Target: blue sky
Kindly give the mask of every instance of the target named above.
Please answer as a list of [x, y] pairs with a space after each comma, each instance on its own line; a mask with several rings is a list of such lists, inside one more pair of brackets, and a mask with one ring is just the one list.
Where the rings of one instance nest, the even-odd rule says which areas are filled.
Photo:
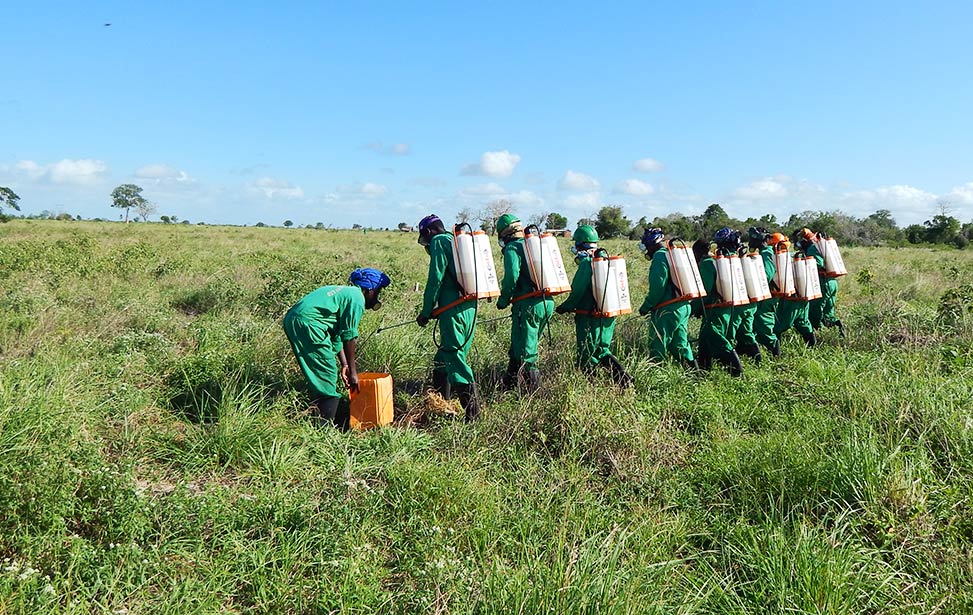
[[929, 219], [944, 199], [963, 220], [973, 218], [973, 79], [973, 49], [968, 42], [973, 3], [965, 2], [408, 3], [400, 2], [188, 2], [8, 2], [0, 96], [0, 184], [14, 188], [25, 212], [64, 211], [89, 217], [118, 217], [107, 196], [118, 183], [138, 183], [161, 214], [218, 223], [280, 223], [390, 226], [435, 212], [447, 218], [464, 208], [478, 209], [495, 198], [509, 198], [522, 216], [557, 210], [574, 221], [605, 204], [621, 204], [631, 219], [675, 212], [698, 213], [715, 201], [737, 217], [834, 208], [858, 215], [891, 208], [900, 225]]

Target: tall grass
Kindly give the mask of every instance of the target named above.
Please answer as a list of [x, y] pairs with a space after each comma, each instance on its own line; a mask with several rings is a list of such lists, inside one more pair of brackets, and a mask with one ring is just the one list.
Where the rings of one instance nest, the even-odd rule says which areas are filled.
[[[479, 326], [471, 359], [483, 388], [484, 415], [473, 427], [436, 415], [422, 429], [399, 427], [349, 434], [315, 428], [306, 418], [309, 400], [278, 321], [284, 310], [317, 285], [343, 282], [352, 266], [380, 266], [394, 277], [381, 312], [365, 314], [360, 368], [393, 373], [398, 413], [421, 408], [433, 350], [431, 330], [405, 327], [372, 335], [378, 327], [415, 318], [427, 259], [407, 234], [17, 220], [0, 229], [0, 613], [417, 613], [956, 613], [973, 611], [973, 330], [965, 286], [973, 283], [973, 253], [914, 249], [847, 249], [851, 274], [840, 281], [839, 311], [851, 334], [845, 341], [828, 329], [814, 350], [785, 338], [783, 359], [748, 367], [742, 380], [717, 371], [702, 377], [647, 359], [645, 321], [623, 318], [617, 329], [617, 353], [636, 378], [635, 390], [619, 394], [602, 374], [590, 382], [573, 369], [573, 324], [559, 317], [541, 346], [544, 390], [533, 397], [498, 392], [491, 386], [506, 363], [508, 320]], [[632, 243], [609, 242], [609, 248], [627, 255], [634, 297], [646, 292], [647, 266]], [[501, 314], [484, 302], [479, 307], [482, 321]]]

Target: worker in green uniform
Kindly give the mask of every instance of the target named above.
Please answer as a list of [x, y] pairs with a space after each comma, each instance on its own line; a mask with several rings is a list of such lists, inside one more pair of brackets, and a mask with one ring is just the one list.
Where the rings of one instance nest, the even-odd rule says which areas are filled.
[[[817, 342], [815, 334], [809, 319], [809, 301], [794, 295], [789, 297], [781, 297], [777, 310], [774, 332], [778, 338], [790, 328], [794, 328], [802, 337], [808, 347], [814, 347]], [[795, 231], [792, 235], [796, 252], [805, 254], [810, 241], [800, 238], [800, 231]]]
[[[755, 304], [750, 304], [754, 307], [750, 331], [740, 330], [737, 337], [738, 347], [738, 354], [752, 357], [759, 362], [759, 346], [756, 351], [756, 356], [752, 355], [751, 344], [763, 346], [775, 357], [780, 356], [780, 346], [774, 331], [778, 298], [772, 294], [776, 288], [774, 277], [776, 273], [776, 266], [774, 260], [774, 251], [770, 244], [772, 235], [763, 227], [751, 227], [748, 231], [748, 245], [751, 250], [759, 254], [772, 296]], [[741, 323], [742, 327], [746, 327], [745, 323]], [[782, 237], [779, 233], [774, 235]]]
[[432, 374], [433, 388], [445, 399], [450, 399], [452, 391], [456, 393], [464, 410], [466, 422], [473, 422], [479, 415], [479, 407], [473, 371], [466, 358], [473, 341], [475, 324], [476, 304], [475, 289], [464, 289], [459, 285], [453, 251], [454, 234], [447, 232], [441, 219], [434, 215], [428, 215], [418, 223], [419, 242], [430, 256], [430, 260], [422, 307], [416, 321], [419, 326], [424, 328], [433, 317], [438, 320], [440, 344], [435, 355]]
[[602, 315], [596, 301], [592, 285], [592, 261], [598, 248], [599, 237], [595, 228], [589, 225], [580, 225], [573, 235], [575, 244], [572, 248], [578, 268], [571, 283], [571, 292], [567, 299], [556, 308], [557, 313], [573, 312], [576, 331], [576, 363], [579, 368], [591, 377], [596, 367], [600, 366], [607, 370], [618, 388], [629, 388], [633, 380], [610, 350], [616, 318]]
[[[699, 263], [699, 270], [706, 296], [702, 298], [703, 304], [703, 314], [699, 337], [699, 364], [706, 369], [716, 359], [726, 366], [733, 376], [742, 376], [742, 364], [735, 348], [736, 328], [739, 324], [739, 316], [736, 312], [737, 308], [730, 303], [731, 298], [721, 296], [717, 284], [717, 272], [716, 261], [708, 252]], [[740, 233], [727, 228], [721, 228], [714, 234], [714, 241], [718, 254], [726, 257], [736, 253], [740, 242]]]
[[[837, 327], [841, 337], [845, 337], [843, 323], [837, 317], [835, 311], [836, 297], [838, 289], [837, 279], [826, 275], [825, 259], [814, 243], [815, 234], [805, 227], [800, 232], [810, 244], [807, 254], [815, 258], [818, 265], [818, 274], [820, 282], [822, 297], [811, 301], [809, 307], [809, 320], [813, 329], [817, 330], [823, 327]], [[825, 239], [829, 238], [824, 233], [817, 233]]]
[[649, 315], [650, 324], [649, 331], [650, 356], [662, 362], [667, 356], [672, 356], [694, 370], [698, 367], [688, 340], [688, 322], [691, 309], [689, 300], [681, 298], [671, 274], [662, 230], [658, 228], [649, 228], [644, 231], [640, 244], [640, 248], [651, 262], [649, 273], [649, 291], [639, 311], [642, 316]]
[[340, 398], [339, 382], [354, 393], [358, 391], [358, 373], [356, 355], [356, 343], [360, 321], [365, 309], [380, 309], [379, 292], [391, 283], [389, 277], [380, 271], [372, 268], [354, 269], [349, 278], [350, 286], [325, 286], [313, 291], [301, 299], [288, 311], [283, 320], [283, 328], [313, 397], [312, 415], [319, 423], [330, 422], [340, 427], [346, 425], [347, 417], [336, 417]]
[[[760, 304], [767, 300], [759, 302], [752, 302], [745, 306], [737, 306], [737, 311], [739, 318], [735, 342], [738, 355], [751, 357], [757, 365], [761, 362], [762, 357], [755, 329], [755, 321]], [[749, 250], [759, 254], [762, 246], [766, 246], [766, 239], [767, 233], [766, 229], [751, 227], [747, 232]], [[764, 271], [768, 276], [768, 282], [772, 279], [773, 269], [767, 271], [767, 261], [761, 254], [761, 264]], [[748, 250], [741, 246], [738, 252], [741, 259], [748, 258]], [[773, 267], [772, 252], [769, 259], [770, 266]]]
[[496, 221], [496, 231], [503, 255], [504, 269], [500, 295], [497, 302], [498, 310], [512, 305], [511, 341], [507, 371], [501, 381], [508, 390], [522, 383], [527, 392], [536, 391], [540, 385], [540, 373], [538, 369], [538, 340], [548, 325], [554, 308], [554, 300], [537, 288], [530, 275], [525, 245], [523, 228], [519, 219], [512, 214], [505, 214]]

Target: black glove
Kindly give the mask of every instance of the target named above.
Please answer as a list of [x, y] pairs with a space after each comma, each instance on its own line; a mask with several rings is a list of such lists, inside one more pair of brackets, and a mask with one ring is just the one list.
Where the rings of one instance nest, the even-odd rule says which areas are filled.
[[425, 327], [428, 323], [430, 320], [430, 318], [421, 314], [416, 317], [416, 323], [421, 327]]
[[640, 308], [639, 311], [640, 316], [646, 316], [650, 313], [649, 311], [644, 309], [645, 308]]
[[564, 309], [563, 306], [558, 306], [555, 308], [555, 312], [559, 314], [563, 314], [567, 312], [569, 310]]

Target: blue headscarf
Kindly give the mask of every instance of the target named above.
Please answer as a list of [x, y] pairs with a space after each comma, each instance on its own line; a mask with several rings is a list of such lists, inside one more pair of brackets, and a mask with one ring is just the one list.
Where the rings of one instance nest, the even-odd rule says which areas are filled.
[[385, 273], [373, 268], [360, 268], [353, 271], [349, 277], [349, 282], [354, 285], [367, 290], [385, 288], [390, 284], [391, 280]]
[[421, 233], [422, 232], [435, 222], [441, 222], [440, 218], [434, 214], [430, 214], [422, 219], [418, 224], [417, 230]]

